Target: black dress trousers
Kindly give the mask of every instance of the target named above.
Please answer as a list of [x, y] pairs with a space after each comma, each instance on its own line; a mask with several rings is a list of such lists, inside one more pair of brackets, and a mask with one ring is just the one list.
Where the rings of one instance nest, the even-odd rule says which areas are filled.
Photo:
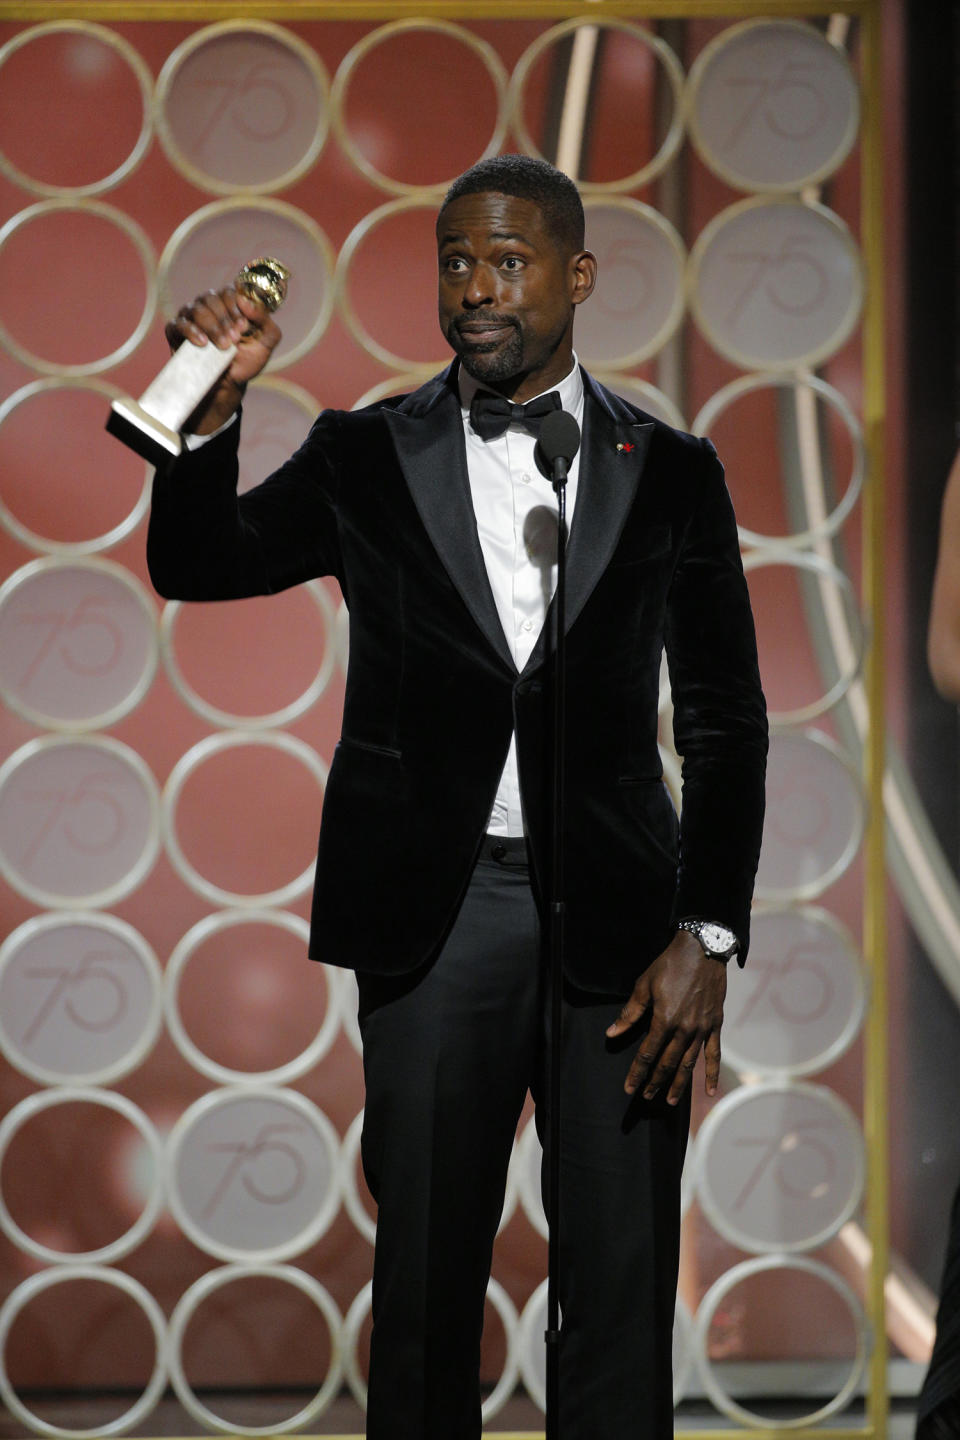
[[[487, 837], [448, 941], [431, 965], [402, 977], [359, 976], [366, 1096], [362, 1149], [365, 1176], [379, 1208], [373, 1287], [373, 1327], [367, 1422], [367, 1440], [477, 1440], [481, 1433], [479, 1370], [485, 1295], [513, 1140], [528, 1089], [533, 1092], [541, 1140], [549, 1133], [544, 1097], [547, 1021], [539, 923], [523, 841]], [[611, 1044], [604, 1035], [624, 999], [568, 990], [565, 995], [561, 1165], [561, 1426], [564, 1440], [672, 1440], [672, 1329], [679, 1256], [680, 1181], [689, 1123], [689, 1101], [673, 1107], [626, 1096], [622, 1087], [640, 1036]]]

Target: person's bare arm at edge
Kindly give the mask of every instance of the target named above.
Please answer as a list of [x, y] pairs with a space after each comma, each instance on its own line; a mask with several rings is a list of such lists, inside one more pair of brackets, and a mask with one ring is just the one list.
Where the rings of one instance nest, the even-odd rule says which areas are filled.
[[935, 686], [944, 698], [960, 704], [960, 452], [957, 453], [947, 480], [942, 507], [938, 558], [934, 578], [928, 634], [928, 663]]
[[676, 1105], [688, 1087], [700, 1050], [704, 1049], [706, 1092], [713, 1096], [718, 1088], [721, 1056], [720, 1036], [727, 980], [726, 963], [706, 954], [699, 941], [687, 931], [679, 931], [669, 945], [640, 976], [618, 1019], [605, 1032], [610, 1039], [620, 1037], [650, 1012], [650, 1023], [631, 1066], [624, 1087], [629, 1095], [642, 1088], [644, 1099], [651, 1099], [668, 1084], [667, 1103]]
[[217, 291], [210, 291], [180, 309], [176, 317], [165, 327], [165, 336], [173, 350], [186, 340], [199, 346], [213, 343], [223, 350], [235, 343], [238, 347], [236, 356], [223, 376], [187, 422], [186, 430], [197, 435], [209, 435], [222, 427], [239, 409], [247, 383], [263, 370], [281, 337], [281, 331], [273, 318], [260, 303], [230, 287]]

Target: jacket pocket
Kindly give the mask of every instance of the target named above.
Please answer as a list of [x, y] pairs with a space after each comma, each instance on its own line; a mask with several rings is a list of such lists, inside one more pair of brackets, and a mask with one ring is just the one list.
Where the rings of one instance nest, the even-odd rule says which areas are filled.
[[396, 760], [402, 760], [402, 752], [397, 748], [370, 742], [358, 740], [354, 738], [341, 736], [337, 746], [342, 746], [349, 750], [355, 750]]

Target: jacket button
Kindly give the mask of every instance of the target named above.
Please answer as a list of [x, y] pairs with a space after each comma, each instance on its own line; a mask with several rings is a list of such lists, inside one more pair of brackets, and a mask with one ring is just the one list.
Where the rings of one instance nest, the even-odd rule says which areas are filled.
[[491, 849], [491, 855], [495, 860], [500, 861], [506, 856], [507, 852], [506, 846], [498, 842], [493, 845]]

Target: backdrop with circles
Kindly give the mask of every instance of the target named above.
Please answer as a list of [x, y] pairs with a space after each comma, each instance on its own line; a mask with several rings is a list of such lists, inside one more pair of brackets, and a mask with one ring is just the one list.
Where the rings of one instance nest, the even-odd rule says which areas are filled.
[[[168, 1383], [197, 1427], [237, 1435], [309, 1428], [344, 1387], [364, 1406], [375, 1212], [358, 1164], [363, 1098], [353, 977], [304, 960], [311, 869], [349, 655], [346, 609], [331, 582], [228, 606], [162, 605], [150, 588], [142, 549], [151, 470], [103, 433], [111, 398], [141, 393], [164, 361], [163, 320], [198, 292], [227, 282], [252, 255], [277, 254], [293, 271], [279, 351], [245, 403], [241, 488], [248, 489], [288, 455], [322, 406], [355, 407], [413, 387], [448, 360], [436, 326], [432, 222], [445, 185], [479, 157], [517, 148], [552, 159], [580, 178], [600, 283], [577, 320], [578, 355], [608, 386], [654, 415], [717, 441], [737, 509], [773, 727], [768, 802], [749, 968], [731, 978], [722, 1097], [695, 1103], [675, 1348], [677, 1398], [703, 1392], [733, 1430], [829, 1421], [862, 1386], [872, 1338], [844, 1238], [860, 1225], [871, 1161], [862, 1128], [862, 1039], [871, 997], [861, 929], [867, 799], [859, 765], [842, 747], [833, 716], [861, 684], [870, 631], [861, 609], [859, 520], [868, 470], [859, 407], [866, 280], [861, 251], [859, 21], [772, 19], [583, 18], [470, 21], [452, 4], [448, 19], [204, 21], [194, 21], [2, 23], [0, 31], [0, 500], [0, 671], [4, 756], [0, 771], [0, 865], [6, 936], [0, 954], [0, 1399], [37, 1434], [70, 1434], [34, 1392], [84, 1388], [107, 1396], [96, 1434], [118, 1434], [147, 1417]], [[521, 1387], [542, 1410], [545, 1238], [537, 1132], [526, 1114], [516, 1144], [489, 1297], [483, 1363], [488, 1420]], [[224, 1395], [255, 1384], [282, 1396], [264, 1425], [242, 1424]], [[665, 776], [679, 800], [667, 686], [661, 702]]]

